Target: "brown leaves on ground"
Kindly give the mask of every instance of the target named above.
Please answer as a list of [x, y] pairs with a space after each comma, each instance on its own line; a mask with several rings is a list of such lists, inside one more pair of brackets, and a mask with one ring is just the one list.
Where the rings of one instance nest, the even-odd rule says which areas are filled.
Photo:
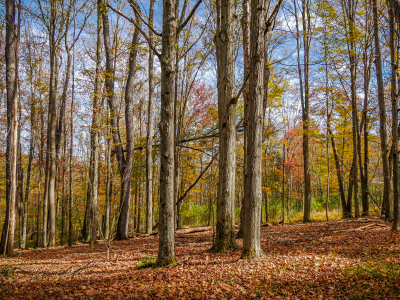
[[[158, 238], [153, 236], [132, 238], [126, 241], [119, 241], [112, 244], [110, 261], [106, 260], [105, 245], [99, 243], [92, 254], [87, 244], [79, 244], [67, 249], [60, 247], [21, 251], [19, 256], [12, 258], [0, 257], [0, 265], [2, 269], [13, 268], [12, 277], [2, 276], [0, 284], [0, 298], [5, 299], [163, 299], [249, 299], [253, 298], [272, 299], [400, 299], [400, 235], [391, 231], [389, 224], [372, 217], [368, 218], [328, 222], [262, 227], [262, 247], [266, 255], [262, 260], [240, 260], [241, 250], [223, 254], [211, 254], [207, 252], [212, 246], [212, 230], [179, 230], [176, 235], [176, 253], [179, 264], [175, 267], [154, 269], [135, 269], [141, 259], [157, 255]], [[236, 240], [240, 246], [243, 240]]]

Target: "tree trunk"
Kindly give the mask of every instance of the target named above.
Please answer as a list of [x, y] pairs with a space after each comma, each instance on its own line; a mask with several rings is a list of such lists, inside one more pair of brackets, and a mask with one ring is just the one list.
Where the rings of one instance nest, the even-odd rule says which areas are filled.
[[380, 123], [380, 134], [381, 148], [382, 162], [384, 181], [384, 188], [383, 201], [385, 204], [385, 219], [390, 221], [391, 217], [390, 197], [389, 192], [390, 188], [388, 163], [387, 142], [386, 119], [386, 114], [385, 101], [383, 80], [381, 52], [379, 32], [378, 9], [377, 4], [377, 0], [373, 0], [373, 14], [374, 26], [375, 48], [375, 58], [376, 72], [378, 88], [378, 100]]
[[174, 103], [175, 53], [176, 49], [177, 19], [175, 8], [176, 0], [163, 0], [163, 17], [162, 50], [160, 62], [161, 62], [161, 109], [160, 136], [160, 153], [161, 157], [160, 180], [159, 227], [159, 246], [157, 262], [158, 266], [166, 266], [175, 262], [174, 227], [174, 154], [175, 143], [174, 140], [174, 114], [175, 116]]
[[23, 228], [22, 239], [21, 248], [24, 249], [26, 245], [27, 213], [28, 204], [29, 198], [29, 193], [31, 177], [32, 165], [33, 156], [34, 148], [34, 133], [35, 111], [35, 107], [34, 103], [33, 94], [32, 93], [31, 101], [31, 105], [30, 110], [31, 108], [30, 122], [31, 134], [30, 139], [29, 154], [27, 172], [26, 178], [26, 182], [24, 202], [24, 209]]
[[[107, 150], [106, 154], [107, 166], [106, 190], [106, 201], [105, 216], [105, 220], [104, 237], [106, 240], [110, 240], [111, 238], [112, 233], [110, 229], [110, 216], [111, 208], [112, 190], [111, 179], [112, 175], [111, 162], [111, 145], [109, 129], [107, 129]], [[107, 116], [107, 125], [108, 123], [108, 114]]]
[[[328, 124], [330, 116], [329, 107], [329, 85], [328, 62], [328, 47], [329, 45], [326, 36], [326, 32], [325, 27], [323, 31], [324, 35], [324, 39], [323, 43], [324, 51], [325, 75], [325, 86], [326, 106], [326, 110], [327, 124]], [[330, 188], [330, 160], [329, 137], [329, 130], [327, 125], [326, 138], [326, 142], [327, 164], [327, 179], [326, 202], [326, 218], [328, 222], [329, 220], [329, 210]]]
[[[74, 60], [75, 56], [73, 57], [72, 78], [72, 95], [71, 100], [70, 123], [71, 121], [70, 130], [70, 138], [69, 161], [69, 174], [70, 172], [69, 181], [69, 212], [68, 216], [69, 220], [68, 219], [69, 224], [68, 229], [68, 244], [71, 248], [73, 241], [73, 209], [72, 211], [73, 203], [73, 123], [74, 125], [73, 118], [74, 103], [75, 97], [74, 98], [75, 82], [75, 65]], [[74, 55], [74, 50], [73, 53]]]
[[331, 141], [332, 145], [332, 148], [334, 155], [335, 164], [338, 183], [341, 202], [342, 211], [343, 217], [347, 217], [347, 209], [345, 193], [343, 181], [343, 177], [341, 168], [340, 164], [340, 160], [339, 156], [337, 152], [336, 145], [330, 126], [330, 115], [328, 115], [328, 119], [327, 124], [328, 133], [330, 136]]
[[38, 166], [39, 170], [38, 179], [38, 203], [37, 224], [36, 244], [36, 248], [40, 246], [40, 240], [41, 224], [40, 219], [41, 211], [42, 187], [43, 163], [44, 141], [44, 111], [42, 106], [42, 102], [41, 101], [40, 109], [41, 113], [40, 124], [41, 124], [40, 131], [40, 142], [39, 159]]
[[[135, 28], [130, 48], [129, 65], [129, 70], [125, 90], [125, 119], [127, 142], [126, 159], [121, 162], [123, 166], [121, 174], [124, 174], [121, 178], [121, 201], [120, 214], [118, 219], [116, 239], [128, 239], [129, 212], [131, 192], [131, 175], [133, 166], [134, 152], [134, 117], [133, 113], [134, 109], [134, 83], [136, 71], [136, 64], [139, 40], [139, 30], [136, 26]], [[138, 14], [136, 14], [136, 20], [139, 25], [140, 23], [140, 18]], [[134, 4], [138, 10], [139, 6], [134, 0]]]
[[[371, 76], [371, 71], [372, 55], [369, 55], [370, 46], [368, 33], [370, 32], [369, 21], [367, 24], [367, 30], [366, 28], [367, 33], [365, 39], [365, 47], [363, 55], [364, 73], [364, 98], [362, 120], [361, 122], [362, 126], [364, 145], [364, 157], [362, 161], [360, 160], [361, 185], [362, 201], [362, 216], [367, 216], [371, 213], [369, 212], [368, 183], [368, 167], [369, 163], [368, 142], [368, 114], [369, 91], [369, 87]], [[368, 8], [366, 11], [366, 18], [370, 19], [370, 11]]]
[[309, 0], [302, 0], [303, 37], [304, 57], [304, 104], [302, 113], [303, 129], [303, 156], [304, 164], [303, 162], [304, 172], [304, 211], [303, 222], [310, 222], [311, 212], [311, 183], [309, 167], [309, 100], [310, 96], [309, 87], [309, 50], [311, 38], [310, 33], [311, 33], [310, 24], [311, 19], [310, 17], [309, 4]]
[[[58, 154], [61, 142], [61, 137], [64, 133], [63, 155], [62, 163], [63, 175], [66, 171], [66, 129], [65, 125], [66, 111], [66, 106], [67, 94], [69, 85], [71, 68], [71, 57], [70, 48], [68, 44], [68, 35], [66, 34], [64, 38], [65, 44], [65, 49], [67, 54], [67, 58], [65, 79], [63, 87], [63, 92], [61, 97], [61, 101], [60, 116], [58, 122], [56, 133], [56, 154], [58, 158]], [[62, 175], [62, 200], [61, 233], [61, 245], [65, 244], [64, 243], [65, 227], [66, 205], [66, 177]]]
[[397, 69], [396, 48], [395, 42], [397, 37], [396, 35], [394, 21], [394, 12], [392, 7], [389, 2], [389, 13], [390, 35], [391, 64], [391, 91], [392, 113], [392, 138], [393, 160], [393, 221], [392, 230], [400, 231], [400, 221], [399, 198], [399, 165], [398, 136], [398, 113], [397, 82], [396, 83], [398, 76]]
[[101, 93], [102, 89], [101, 84], [101, 32], [102, 28], [101, 21], [101, 10], [100, 1], [98, 1], [97, 12], [97, 28], [96, 69], [93, 104], [91, 138], [91, 151], [92, 163], [91, 176], [89, 184], [91, 192], [90, 198], [91, 208], [91, 233], [90, 241], [91, 251], [92, 251], [97, 238], [98, 208], [98, 197], [99, 170], [100, 148], [99, 142], [100, 136], [100, 126], [101, 104]]
[[[130, 49], [129, 64], [129, 69], [127, 81], [125, 89], [125, 121], [127, 136], [127, 140], [126, 159], [124, 153], [121, 143], [120, 135], [118, 127], [118, 118], [114, 101], [114, 72], [112, 52], [109, 29], [109, 21], [106, 11], [102, 10], [104, 43], [106, 56], [105, 84], [106, 84], [108, 104], [110, 108], [111, 116], [110, 120], [114, 145], [116, 152], [118, 166], [121, 176], [121, 193], [120, 210], [117, 227], [116, 239], [120, 240], [129, 238], [128, 237], [129, 212], [131, 188], [131, 174], [133, 165], [134, 143], [133, 89], [136, 70], [136, 64], [137, 48], [139, 41], [139, 30], [136, 26], [134, 32]], [[140, 9], [136, 1], [132, 1], [131, 5], [135, 5], [137, 11]], [[135, 13], [137, 22], [140, 26], [140, 17]]]
[[236, 157], [236, 103], [231, 103], [231, 99], [235, 97], [235, 5], [235, 1], [231, 0], [219, 0], [216, 2], [217, 8], [217, 34], [215, 39], [217, 58], [218, 96], [218, 106], [219, 140], [220, 145], [219, 156], [219, 179], [217, 203], [217, 211], [216, 240], [211, 250], [215, 252], [225, 252], [233, 248], [237, 248], [235, 240], [235, 179]]
[[[47, 141], [49, 150], [48, 154], [49, 158], [48, 171], [48, 187], [49, 231], [49, 246], [51, 247], [56, 245], [56, 223], [55, 197], [56, 175], [56, 165], [57, 161], [56, 152], [56, 129], [57, 125], [56, 114], [56, 98], [57, 94], [56, 87], [57, 67], [56, 56], [57, 54], [55, 38], [55, 28], [57, 9], [55, 0], [50, 1], [51, 6], [50, 19], [49, 43], [50, 51], [50, 71], [49, 94], [49, 110], [48, 133]], [[47, 224], [43, 225], [47, 227]]]
[[[282, 195], [281, 199], [282, 207], [282, 226], [285, 222], [285, 192], [286, 174], [286, 163], [285, 165], [286, 159], [286, 145], [284, 141], [283, 146], [283, 150], [282, 169]], [[285, 140], [286, 138], [286, 133], [285, 135]]]
[[[146, 144], [146, 233], [149, 234], [152, 232], [153, 222], [153, 187], [152, 183], [153, 179], [153, 149], [152, 145], [153, 141], [154, 121], [154, 65], [154, 54], [152, 49], [149, 49], [149, 60], [148, 64], [149, 72], [149, 89], [148, 112], [148, 122]], [[149, 24], [153, 25], [154, 6], [155, 0], [150, 0], [149, 20]], [[149, 28], [150, 42], [153, 43], [151, 30]]]
[[246, 153], [247, 157], [247, 175], [245, 185], [245, 224], [243, 242], [242, 258], [256, 258], [263, 255], [260, 243], [260, 224], [261, 220], [260, 215], [262, 199], [262, 140], [264, 113], [264, 88], [263, 84], [264, 74], [264, 13], [264, 0], [251, 0], [251, 22], [250, 45], [250, 67], [248, 109], [248, 121]]
[[17, 172], [16, 168], [17, 158], [17, 148], [16, 144], [17, 140], [16, 136], [18, 129], [17, 111], [18, 107], [17, 93], [18, 85], [18, 39], [17, 30], [15, 22], [15, 4], [14, 0], [6, 0], [5, 6], [6, 10], [6, 49], [5, 53], [6, 61], [6, 79], [7, 101], [7, 137], [6, 160], [6, 212], [0, 245], [0, 254], [6, 254], [13, 257], [14, 251], [14, 242], [15, 220], [16, 213], [15, 210], [17, 179]]
[[[250, 11], [249, 0], [244, 0], [242, 4], [243, 13], [242, 20], [243, 43], [244, 69], [244, 79], [248, 76], [249, 72], [250, 62]], [[244, 152], [243, 157], [244, 161], [243, 166], [243, 184], [245, 184], [246, 178], [246, 155], [247, 135], [246, 133], [248, 121], [248, 83], [246, 80], [245, 85], [246, 85], [243, 90], [244, 112], [244, 134], [243, 141], [244, 139], [243, 148]], [[245, 197], [242, 197], [241, 200], [240, 223], [240, 227], [236, 237], [243, 238], [244, 231], [245, 217]]]

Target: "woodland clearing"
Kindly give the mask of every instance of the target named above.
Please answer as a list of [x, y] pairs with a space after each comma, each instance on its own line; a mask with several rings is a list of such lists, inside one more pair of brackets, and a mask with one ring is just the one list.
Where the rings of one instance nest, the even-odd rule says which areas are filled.
[[[390, 230], [390, 223], [375, 217], [327, 222], [283, 225], [269, 224], [261, 229], [261, 241], [265, 257], [260, 260], [240, 260], [241, 249], [220, 255], [209, 253], [213, 240], [213, 231], [211, 227], [178, 230], [175, 236], [177, 265], [163, 268], [136, 268], [141, 262], [155, 258], [158, 241], [158, 236], [137, 236], [124, 241], [116, 241], [112, 243], [110, 259], [106, 259], [105, 246], [100, 240], [91, 254], [89, 244], [76, 244], [69, 248], [57, 247], [41, 249], [17, 250], [17, 255], [11, 258], [0, 256], [1, 271], [0, 299], [189, 299], [250, 299], [254, 298], [269, 299], [400, 299], [400, 234]], [[236, 239], [240, 249], [243, 240]]]

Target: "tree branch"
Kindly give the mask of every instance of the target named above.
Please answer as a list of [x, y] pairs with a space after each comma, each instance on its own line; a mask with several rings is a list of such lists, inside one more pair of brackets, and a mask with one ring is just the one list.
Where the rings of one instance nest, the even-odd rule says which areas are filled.
[[268, 19], [266, 23], [266, 25], [265, 29], [264, 34], [267, 34], [270, 29], [272, 25], [275, 20], [277, 14], [283, 1], [284, 0], [279, 0], [279, 1], [275, 7], [273, 11]]
[[160, 37], [162, 37], [162, 33], [157, 32], [150, 24], [143, 19], [141, 12], [137, 9], [135, 4], [134, 1], [130, 0], [129, 1], [132, 7], [136, 14], [138, 14], [139, 17], [144, 24], [155, 34]]
[[141, 28], [137, 22], [131, 18], [125, 15], [125, 14], [114, 8], [108, 3], [107, 2], [107, 7], [127, 20], [133, 24], [139, 30], [142, 35], [146, 40], [149, 46], [153, 51], [156, 56], [160, 59], [161, 55], [160, 54], [154, 46], [150, 43], [150, 39], [147, 35]]
[[242, 93], [246, 85], [250, 73], [247, 73], [246, 78], [245, 78], [241, 88], [240, 89], [237, 95], [231, 99], [229, 103], [228, 108], [232, 105], [237, 104], [238, 99]]
[[195, 12], [196, 10], [203, 0], [198, 0], [198, 1], [192, 9], [188, 16], [185, 20], [177, 29], [177, 34], [179, 34], [187, 24], [188, 23]]
[[189, 187], [178, 200], [176, 203], [177, 205], [184, 200], [184, 199], [190, 191], [197, 183], [208, 169], [212, 164], [213, 162], [216, 158], [218, 153], [216, 153], [211, 160], [204, 170], [202, 171], [194, 182]]

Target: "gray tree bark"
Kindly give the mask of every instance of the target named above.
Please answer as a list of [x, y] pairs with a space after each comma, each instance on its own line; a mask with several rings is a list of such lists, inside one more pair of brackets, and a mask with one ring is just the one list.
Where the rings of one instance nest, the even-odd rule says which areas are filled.
[[175, 61], [177, 25], [177, 17], [175, 8], [176, 0], [163, 0], [163, 25], [161, 63], [161, 121], [159, 125], [161, 142], [160, 143], [161, 166], [160, 171], [160, 192], [159, 215], [159, 248], [158, 252], [157, 265], [161, 266], [165, 266], [175, 262], [174, 227], [174, 154], [175, 147], [174, 134], [174, 117], [175, 113], [174, 104], [174, 95]]
[[[153, 224], [153, 187], [152, 183], [153, 179], [153, 160], [152, 156], [153, 152], [153, 148], [152, 144], [153, 142], [154, 120], [154, 55], [153, 51], [150, 46], [149, 53], [149, 61], [148, 65], [149, 79], [149, 89], [148, 112], [148, 122], [146, 144], [146, 233], [149, 234], [152, 232]], [[150, 1], [149, 19], [149, 23], [152, 27], [154, 15], [154, 6], [155, 0]], [[149, 29], [150, 42], [153, 43], [152, 31]]]
[[391, 64], [391, 90], [392, 112], [392, 138], [393, 160], [393, 221], [392, 230], [400, 231], [400, 221], [399, 198], [399, 162], [398, 139], [398, 110], [397, 83], [398, 74], [397, 70], [398, 66], [397, 67], [396, 46], [395, 42], [396, 40], [396, 36], [394, 20], [394, 11], [392, 7], [389, 2], [389, 13], [390, 35]]
[[310, 222], [311, 212], [311, 183], [309, 167], [309, 102], [310, 98], [309, 83], [309, 50], [311, 38], [311, 33], [310, 24], [311, 20], [309, 6], [310, 5], [309, 0], [302, 0], [302, 7], [303, 31], [302, 29], [303, 37], [304, 59], [304, 103], [302, 112], [303, 126], [303, 156], [304, 164], [303, 162], [304, 172], [304, 211], [303, 222]]
[[235, 97], [235, 5], [235, 1], [231, 0], [216, 0], [217, 12], [217, 34], [215, 39], [217, 59], [218, 95], [219, 148], [219, 179], [217, 203], [217, 213], [216, 236], [212, 251], [217, 252], [225, 252], [233, 248], [237, 248], [235, 240], [235, 179], [236, 157], [236, 103], [231, 103], [231, 99]]
[[[28, 164], [27, 170], [26, 181], [24, 201], [24, 209], [23, 226], [22, 239], [21, 248], [24, 249], [26, 245], [26, 241], [27, 235], [26, 236], [27, 225], [28, 209], [29, 193], [31, 177], [32, 165], [33, 156], [34, 148], [34, 134], [35, 112], [35, 104], [33, 95], [33, 91], [32, 89], [31, 105], [30, 110], [31, 108], [30, 117], [30, 127], [31, 131], [29, 151]], [[31, 72], [31, 75], [33, 75], [33, 72]]]
[[106, 11], [102, 10], [104, 45], [105, 46], [106, 58], [105, 83], [107, 92], [107, 99], [111, 115], [110, 120], [113, 139], [119, 169], [121, 177], [121, 194], [120, 209], [117, 227], [116, 239], [120, 240], [128, 238], [129, 213], [131, 189], [131, 175], [133, 164], [134, 143], [133, 94], [134, 81], [136, 70], [136, 59], [138, 48], [140, 27], [141, 21], [138, 12], [140, 13], [140, 9], [136, 1], [130, 1], [131, 5], [135, 7], [135, 12], [137, 23], [133, 36], [130, 48], [129, 65], [129, 69], [127, 81], [125, 89], [125, 121], [127, 136], [127, 142], [126, 157], [122, 148], [120, 135], [118, 127], [118, 119], [114, 97], [114, 70], [112, 53], [113, 49], [111, 48], [109, 22]]
[[[244, 79], [249, 74], [250, 60], [250, 11], [249, 0], [244, 0], [242, 4], [243, 14], [241, 22], [242, 23], [243, 41]], [[248, 124], [248, 81], [242, 92], [244, 101], [244, 131], [245, 133], [243, 138], [244, 142], [243, 145], [244, 153], [243, 174], [244, 179], [243, 184], [245, 184], [246, 180], [246, 164], [246, 154], [247, 136], [246, 132]], [[245, 197], [242, 198], [240, 217], [240, 227], [236, 237], [243, 238], [244, 231], [245, 217]]]
[[[105, 219], [104, 238], [108, 240], [112, 239], [111, 238], [110, 221], [111, 206], [112, 192], [112, 183], [111, 185], [112, 178], [111, 157], [111, 145], [109, 128], [107, 128], [107, 151], [106, 155], [107, 165], [106, 191], [106, 200]], [[108, 122], [108, 114], [107, 116], [107, 124]]]
[[17, 137], [18, 125], [17, 114], [18, 104], [17, 100], [18, 80], [18, 39], [15, 21], [15, 0], [6, 0], [5, 6], [6, 10], [6, 49], [5, 53], [6, 59], [6, 79], [7, 101], [7, 137], [6, 160], [6, 212], [0, 245], [0, 254], [6, 254], [13, 257], [14, 251], [14, 242], [15, 220], [16, 214], [15, 207], [17, 183], [17, 172], [16, 168], [17, 158]]
[[391, 214], [390, 197], [389, 193], [390, 189], [389, 173], [388, 158], [388, 152], [386, 124], [386, 114], [385, 101], [383, 80], [382, 65], [381, 50], [380, 41], [378, 13], [377, 0], [373, 0], [373, 17], [374, 27], [375, 49], [375, 58], [376, 72], [378, 88], [378, 104], [379, 108], [380, 128], [379, 127], [380, 135], [382, 162], [384, 181], [383, 201], [385, 204], [385, 220], [391, 220]]
[[[364, 144], [364, 156], [362, 160], [360, 159], [361, 190], [362, 196], [362, 216], [366, 216], [370, 214], [369, 212], [368, 183], [369, 181], [368, 176], [369, 155], [368, 150], [369, 146], [368, 139], [368, 116], [369, 88], [371, 76], [371, 66], [373, 58], [372, 51], [371, 43], [369, 41], [369, 35], [371, 31], [370, 22], [367, 22], [367, 25], [365, 37], [365, 43], [363, 56], [364, 78], [364, 98], [362, 118], [361, 122]], [[365, 18], [370, 20], [370, 13], [371, 15], [370, 7], [367, 8]]]
[[[56, 58], [57, 52], [55, 38], [56, 19], [57, 9], [55, 0], [50, 1], [51, 6], [50, 17], [49, 43], [50, 51], [50, 71], [49, 94], [49, 111], [48, 134], [47, 140], [49, 147], [49, 151], [47, 154], [49, 158], [48, 185], [49, 231], [49, 246], [51, 247], [56, 245], [56, 208], [55, 204], [56, 172], [57, 157], [56, 152], [56, 131], [57, 123], [56, 108], [57, 86], [56, 88], [57, 66]], [[47, 224], [43, 225], [47, 227]]]
[[251, 0], [251, 22], [250, 45], [250, 75], [249, 80], [248, 117], [247, 142], [246, 148], [247, 162], [247, 175], [245, 185], [245, 222], [243, 244], [242, 258], [256, 258], [263, 255], [260, 243], [260, 234], [262, 191], [262, 140], [264, 113], [264, 87], [263, 83], [264, 75], [264, 41], [265, 9], [263, 0]]
[[[129, 211], [131, 194], [131, 177], [133, 165], [134, 153], [134, 117], [133, 113], [134, 109], [134, 83], [136, 71], [136, 65], [139, 40], [139, 28], [135, 27], [130, 48], [129, 63], [128, 62], [129, 69], [128, 76], [125, 88], [125, 119], [127, 142], [126, 156], [124, 160], [123, 155], [121, 165], [123, 166], [121, 174], [124, 174], [121, 178], [121, 201], [120, 214], [118, 219], [116, 239], [127, 239], [128, 237]], [[139, 10], [139, 6], [136, 1], [132, 1], [132, 5], [135, 5], [136, 9]], [[140, 26], [140, 18], [138, 14], [135, 14], [137, 22]]]
[[90, 230], [91, 234], [90, 241], [91, 251], [93, 251], [94, 244], [96, 243], [97, 234], [98, 212], [98, 193], [99, 171], [100, 147], [99, 143], [100, 135], [101, 96], [102, 91], [101, 82], [101, 43], [102, 25], [101, 21], [102, 17], [101, 10], [100, 1], [98, 1], [97, 10], [97, 28], [96, 67], [96, 72], [94, 86], [93, 108], [92, 113], [91, 142], [91, 155], [92, 159], [91, 164], [91, 175], [89, 185], [91, 191], [90, 196], [91, 211], [90, 214], [91, 218], [90, 222], [91, 226]]

